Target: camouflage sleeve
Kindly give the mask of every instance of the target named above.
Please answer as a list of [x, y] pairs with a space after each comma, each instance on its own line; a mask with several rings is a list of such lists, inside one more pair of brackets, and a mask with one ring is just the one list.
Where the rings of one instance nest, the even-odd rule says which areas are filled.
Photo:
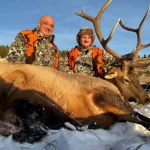
[[20, 63], [24, 63], [26, 56], [25, 58], [26, 49], [26, 45], [23, 37], [21, 33], [18, 33], [15, 39], [11, 45], [9, 51], [9, 52], [6, 57], [6, 59], [9, 61], [7, 62]]
[[107, 52], [105, 51], [103, 51], [103, 63], [104, 61], [103, 69], [105, 73], [109, 71], [112, 67], [116, 61], [116, 58]]
[[114, 63], [115, 61], [115, 57], [108, 53], [109, 52], [104, 51], [103, 54], [103, 58], [104, 64], [106, 64], [110, 65]]

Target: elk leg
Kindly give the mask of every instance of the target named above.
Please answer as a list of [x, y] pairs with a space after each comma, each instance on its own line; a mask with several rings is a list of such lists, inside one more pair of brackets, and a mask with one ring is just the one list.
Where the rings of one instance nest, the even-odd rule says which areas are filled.
[[141, 114], [137, 112], [136, 113], [135, 111], [133, 116], [137, 119], [139, 124], [143, 125], [147, 130], [150, 130], [150, 118], [146, 117]]

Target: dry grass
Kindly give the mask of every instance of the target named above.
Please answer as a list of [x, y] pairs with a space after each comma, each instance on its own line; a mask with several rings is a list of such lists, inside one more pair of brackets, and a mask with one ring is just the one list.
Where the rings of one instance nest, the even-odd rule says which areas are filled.
[[[143, 68], [138, 68], [136, 69], [136, 73], [138, 76], [141, 83], [145, 83], [150, 82], [150, 66]], [[146, 62], [146, 63], [150, 62], [150, 60]], [[143, 63], [145, 63], [144, 61]]]

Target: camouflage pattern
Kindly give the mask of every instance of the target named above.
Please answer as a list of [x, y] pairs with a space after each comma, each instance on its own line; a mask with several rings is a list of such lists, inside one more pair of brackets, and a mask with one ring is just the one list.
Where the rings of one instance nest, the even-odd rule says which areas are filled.
[[102, 67], [104, 74], [108, 72], [114, 65], [115, 67], [116, 62], [117, 62], [116, 58], [107, 52], [103, 50], [103, 63], [104, 61], [103, 68]]
[[61, 55], [59, 58], [59, 68], [58, 69], [65, 72], [72, 73], [73, 73], [73, 72], [69, 66], [68, 60], [68, 56], [67, 55], [62, 57]]
[[90, 47], [87, 51], [86, 53], [85, 50], [82, 49], [82, 47], [79, 47], [78, 55], [76, 59], [75, 69], [75, 73], [79, 73], [80, 72], [85, 73], [89, 75], [94, 75], [95, 71], [94, 73], [92, 61], [93, 60], [92, 57], [92, 50]]
[[[75, 69], [76, 70], [75, 73], [84, 73], [90, 75], [95, 76], [95, 70], [93, 70], [92, 55], [92, 45], [88, 50], [86, 53], [84, 49], [81, 48], [83, 47], [79, 47], [79, 50], [78, 55], [76, 60]], [[112, 67], [113, 63], [115, 62], [115, 58], [111, 55], [105, 51], [103, 51], [103, 62], [104, 60], [103, 68], [102, 68], [104, 72], [105, 73], [109, 71]], [[62, 66], [62, 70], [65, 70], [65, 64], [63, 68]], [[69, 72], [71, 72], [70, 69]], [[73, 71], [72, 72], [73, 74]]]
[[[37, 65], [44, 66], [48, 66], [53, 67], [55, 60], [55, 55], [57, 51], [58, 53], [58, 49], [56, 46], [55, 50], [51, 45], [50, 43], [52, 43], [54, 39], [53, 40], [54, 35], [51, 36], [47, 38], [43, 37], [41, 32], [37, 29], [39, 39], [36, 41], [35, 54], [35, 64]], [[15, 39], [11, 45], [10, 48], [9, 52], [6, 58], [9, 61], [7, 62], [20, 63], [24, 63], [26, 59], [26, 52], [27, 52], [26, 48], [26, 44], [24, 39], [21, 33], [18, 33]]]

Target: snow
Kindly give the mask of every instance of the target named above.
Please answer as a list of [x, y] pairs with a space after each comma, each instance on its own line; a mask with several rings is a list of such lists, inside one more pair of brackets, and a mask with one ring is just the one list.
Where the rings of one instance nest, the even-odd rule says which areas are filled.
[[[63, 128], [62, 128], [58, 130], [48, 130], [48, 134], [39, 142], [33, 143], [35, 144], [23, 143], [19, 143], [12, 140], [12, 135], [8, 136], [9, 137], [0, 136], [0, 150], [150, 150], [150, 131], [146, 130], [143, 126], [136, 124], [128, 122], [124, 123], [117, 123], [113, 125], [108, 129], [110, 130], [98, 129], [94, 130], [90, 129], [88, 129], [88, 126], [83, 126], [85, 127], [80, 128], [81, 131], [76, 130], [76, 127], [67, 122], [65, 124], [66, 128], [70, 128], [70, 130]], [[133, 109], [146, 116], [150, 118], [150, 104], [146, 106], [141, 107], [141, 106], [134, 105], [132, 104]]]
[[63, 128], [59, 130], [48, 130], [48, 135], [40, 142], [38, 142], [34, 144], [25, 143], [21, 144], [13, 141], [11, 136], [6, 137], [2, 136], [0, 136], [0, 150], [99, 150], [136, 150], [134, 149], [143, 150], [149, 150], [150, 148], [150, 132], [140, 125], [127, 122], [128, 123], [117, 123], [111, 126], [109, 130], [100, 129], [92, 130], [86, 129], [86, 126], [84, 131], [77, 131], [73, 126], [68, 123], [66, 123], [67, 126], [72, 128], [74, 130], [70, 130]]

